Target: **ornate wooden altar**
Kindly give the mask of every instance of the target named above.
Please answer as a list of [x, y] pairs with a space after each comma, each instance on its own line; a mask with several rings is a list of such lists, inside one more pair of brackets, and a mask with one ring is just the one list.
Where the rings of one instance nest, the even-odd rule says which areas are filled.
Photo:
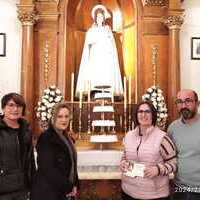
[[[45, 88], [51, 85], [57, 85], [67, 101], [70, 101], [71, 92], [71, 74], [75, 73], [75, 83], [76, 83], [84, 40], [86, 31], [92, 22], [91, 15], [91, 10], [94, 5], [101, 3], [107, 7], [112, 14], [112, 21], [108, 22], [115, 27], [113, 32], [116, 40], [122, 77], [132, 77], [131, 82], [131, 90], [130, 94], [133, 104], [139, 101], [147, 88], [155, 84], [159, 86], [164, 92], [169, 112], [169, 120], [175, 119], [176, 115], [174, 104], [174, 98], [177, 92], [180, 88], [180, 67], [179, 44], [179, 33], [183, 20], [183, 9], [181, 9], [181, 0], [163, 0], [159, 1], [155, 0], [104, 0], [100, 1], [96, 0], [20, 0], [18, 7], [19, 20], [22, 22], [22, 58], [21, 81], [21, 92], [26, 99], [28, 112], [26, 113], [36, 132], [38, 126], [35, 114], [35, 107]], [[121, 104], [124, 104], [122, 99], [120, 103], [115, 103], [116, 110], [121, 110]], [[77, 130], [77, 124], [74, 124], [74, 130]], [[116, 128], [119, 130], [120, 126]]]
[[[90, 14], [92, 7], [100, 1], [92, 0], [83, 1], [77, 0], [20, 0], [18, 7], [19, 19], [22, 23], [23, 36], [22, 45], [21, 93], [24, 95], [28, 105], [28, 116], [35, 128], [36, 125], [34, 109], [38, 100], [41, 96], [44, 88], [55, 83], [62, 91], [66, 100], [70, 100], [70, 77], [72, 72], [74, 72], [76, 81], [86, 29], [90, 26], [92, 22]], [[179, 39], [179, 34], [180, 28], [183, 22], [181, 4], [181, 0], [164, 0], [160, 1], [154, 0], [128, 0], [124, 1], [108, 0], [104, 0], [99, 3], [104, 4], [113, 14], [113, 21], [117, 11], [122, 17], [120, 28], [115, 30], [114, 34], [117, 42], [117, 46], [120, 59], [122, 76], [132, 74], [132, 89], [131, 94], [135, 104], [147, 88], [153, 85], [153, 68], [156, 63], [156, 84], [160, 86], [164, 91], [168, 106], [170, 117], [172, 119], [176, 116], [173, 99], [180, 87]], [[157, 55], [153, 57], [153, 49], [157, 48]]]

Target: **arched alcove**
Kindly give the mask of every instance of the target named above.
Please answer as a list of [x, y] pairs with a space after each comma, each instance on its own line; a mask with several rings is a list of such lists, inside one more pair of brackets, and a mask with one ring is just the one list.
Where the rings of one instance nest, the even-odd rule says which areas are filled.
[[[183, 20], [180, 15], [184, 12], [180, 7], [180, 2], [171, 1], [164, 0], [160, 1], [154, 0], [150, 1], [138, 0], [68, 0], [51, 1], [41, 0], [36, 1], [30, 0], [25, 1], [21, 0], [18, 6], [19, 12], [21, 16], [23, 33], [22, 45], [23, 49], [22, 58], [22, 83], [21, 91], [28, 102], [29, 114], [36, 104], [42, 95], [44, 89], [48, 86], [54, 84], [60, 88], [66, 100], [70, 100], [71, 94], [71, 74], [75, 72], [77, 77], [79, 68], [82, 49], [85, 37], [85, 33], [92, 22], [90, 14], [93, 6], [100, 3], [105, 5], [111, 13], [114, 20], [107, 22], [114, 27], [113, 32], [117, 44], [122, 76], [128, 76], [133, 73], [131, 85], [131, 91], [132, 103], [136, 103], [140, 100], [146, 89], [155, 84], [161, 88], [168, 104], [169, 111], [174, 118], [175, 114], [173, 99], [179, 88], [179, 31]], [[122, 16], [122, 25], [116, 23], [117, 16]], [[32, 82], [33, 90], [26, 84]], [[163, 18], [168, 19], [167, 24], [163, 23]], [[26, 6], [28, 1], [31, 6]], [[48, 49], [48, 54], [46, 58], [46, 52]], [[32, 113], [30, 119], [34, 118]], [[28, 34], [27, 29], [32, 34]], [[171, 28], [167, 28], [166, 24]], [[156, 71], [154, 68], [156, 64]]]
[[121, 75], [123, 80], [123, 76], [129, 77], [132, 76], [132, 96], [135, 100], [138, 95], [137, 92], [137, 62], [138, 55], [137, 51], [138, 30], [137, 26], [138, 24], [138, 12], [137, 3], [132, 0], [123, 1], [117, 0], [106, 0], [100, 1], [90, 0], [84, 1], [68, 1], [66, 8], [67, 18], [67, 43], [66, 54], [66, 63], [70, 64], [71, 67], [75, 74], [75, 83], [78, 75], [79, 68], [85, 37], [86, 32], [93, 22], [91, 15], [91, 11], [94, 6], [98, 4], [102, 4], [108, 9], [111, 14], [112, 18], [108, 22], [112, 29], [116, 44], [117, 48], [120, 66]]

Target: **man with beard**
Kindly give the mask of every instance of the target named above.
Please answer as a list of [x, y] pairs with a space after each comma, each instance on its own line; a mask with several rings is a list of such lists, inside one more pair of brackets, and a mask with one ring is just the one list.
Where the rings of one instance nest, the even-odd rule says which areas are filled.
[[196, 92], [188, 89], [185, 89], [178, 92], [176, 102], [177, 109], [180, 115], [180, 118], [176, 120], [169, 126], [168, 131], [177, 147], [178, 159], [178, 170], [174, 180], [174, 187], [173, 200], [200, 200], [200, 115], [198, 112], [198, 108], [199, 104], [198, 100], [198, 96]]

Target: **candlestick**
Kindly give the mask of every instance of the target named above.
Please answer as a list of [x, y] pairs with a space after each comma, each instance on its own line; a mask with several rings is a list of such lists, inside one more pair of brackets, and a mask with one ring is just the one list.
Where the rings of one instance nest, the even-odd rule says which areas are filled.
[[73, 102], [74, 98], [74, 73], [72, 73], [71, 76], [71, 102]]
[[111, 91], [111, 101], [113, 105], [114, 102], [114, 88], [112, 86]]
[[82, 122], [82, 109], [80, 106], [79, 115], [79, 125], [78, 129], [79, 127], [78, 139], [81, 139], [82, 136], [81, 136]]
[[81, 90], [80, 92], [79, 96], [80, 94], [79, 99], [79, 107], [81, 110], [82, 106], [82, 102], [83, 92]]
[[129, 96], [129, 104], [131, 104], [131, 85], [132, 79], [130, 75], [129, 78], [129, 92], [128, 90]]
[[81, 139], [81, 135], [82, 123], [82, 103], [83, 91], [81, 90], [79, 94], [79, 137], [78, 135], [79, 139]]
[[128, 109], [129, 107], [128, 115], [128, 130], [130, 131], [132, 127], [131, 124], [132, 126], [131, 121], [131, 104], [129, 104], [129, 105]]
[[127, 111], [125, 107], [124, 112], [124, 131], [126, 134], [127, 128]]
[[127, 108], [127, 87], [126, 82], [126, 78], [124, 75], [124, 131], [126, 134], [127, 128], [127, 116], [126, 118], [127, 110], [126, 112]]
[[90, 109], [90, 90], [91, 88], [90, 81], [88, 81], [88, 134], [91, 134], [91, 125], [90, 127], [91, 122]]
[[123, 131], [123, 125], [122, 116], [120, 116], [119, 121], [121, 130]]
[[87, 87], [88, 91], [88, 103], [90, 103], [90, 95], [91, 85], [89, 80], [88, 83], [88, 89]]
[[127, 89], [126, 82], [126, 78], [124, 75], [124, 109], [126, 109], [127, 105]]
[[135, 84], [135, 103], [137, 103], [138, 95], [137, 97], [138, 92], [138, 90], [137, 86], [138, 88], [137, 83], [137, 72], [135, 75], [135, 82], [134, 80]]
[[[113, 111], [112, 116], [112, 120], [116, 121], [115, 120], [115, 116]], [[115, 133], [115, 128], [116, 127], [112, 126], [112, 133]]]

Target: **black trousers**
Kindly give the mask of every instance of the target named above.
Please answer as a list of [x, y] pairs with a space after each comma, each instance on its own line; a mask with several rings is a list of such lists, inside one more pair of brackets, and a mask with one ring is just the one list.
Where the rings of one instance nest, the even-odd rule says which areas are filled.
[[[141, 199], [137, 199], [132, 197], [128, 195], [124, 192], [122, 191], [121, 195], [122, 199], [123, 200], [139, 200]], [[163, 197], [165, 198], [151, 199], [154, 200], [169, 200], [169, 197]], [[149, 198], [149, 200], [150, 200], [150, 199]]]
[[27, 191], [16, 191], [18, 192], [13, 192], [8, 194], [4, 194], [0, 195], [0, 200], [27, 200], [29, 199], [29, 195]]
[[172, 200], [200, 200], [200, 193], [190, 192], [175, 192], [172, 196]]

